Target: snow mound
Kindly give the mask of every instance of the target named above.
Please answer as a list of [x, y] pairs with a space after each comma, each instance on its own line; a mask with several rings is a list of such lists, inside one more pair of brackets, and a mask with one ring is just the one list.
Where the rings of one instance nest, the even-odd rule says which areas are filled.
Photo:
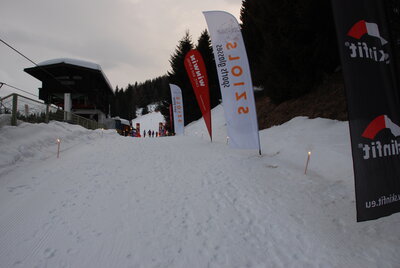
[[[73, 125], [56, 121], [52, 121], [48, 124], [43, 123], [35, 124], [25, 123], [23, 122], [17, 126], [4, 126], [0, 128], [0, 172], [14, 168], [11, 166], [22, 161], [37, 160], [44, 160], [53, 155], [57, 153], [57, 139], [61, 139], [61, 147], [63, 151], [79, 144], [84, 144], [89, 142], [96, 136], [98, 136], [101, 130], [92, 131], [84, 128], [78, 125]], [[114, 131], [104, 131], [108, 133], [114, 133]]]
[[136, 127], [136, 123], [140, 123], [141, 132], [141, 135], [145, 129], [146, 131], [150, 130], [156, 132], [159, 130], [159, 123], [161, 122], [165, 122], [163, 115], [159, 112], [151, 112], [151, 113], [138, 117], [132, 120], [132, 126]]

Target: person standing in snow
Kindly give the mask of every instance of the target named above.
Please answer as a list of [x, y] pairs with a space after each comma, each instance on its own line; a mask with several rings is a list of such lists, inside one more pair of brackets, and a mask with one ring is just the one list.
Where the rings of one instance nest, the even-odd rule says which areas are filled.
[[144, 139], [146, 135], [146, 131], [144, 130], [143, 130], [143, 135]]

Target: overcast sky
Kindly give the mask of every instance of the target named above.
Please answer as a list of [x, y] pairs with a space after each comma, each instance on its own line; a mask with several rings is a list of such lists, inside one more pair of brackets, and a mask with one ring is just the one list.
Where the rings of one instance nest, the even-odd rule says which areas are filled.
[[[223, 10], [231, 13], [239, 20], [240, 9], [242, 0], [77, 0], [1, 0], [0, 9], [0, 38], [20, 51], [36, 63], [57, 58], [71, 58], [89, 61], [100, 65], [114, 89], [117, 85], [125, 88], [129, 83], [140, 82], [163, 75], [170, 69], [169, 60], [180, 40], [185, 35], [185, 31], [189, 30], [195, 44], [200, 34], [207, 26], [202, 11], [213, 10]], [[25, 90], [37, 95], [41, 82], [23, 71], [23, 69], [34, 65], [0, 42], [0, 81]], [[16, 91], [4, 85], [0, 90], [0, 97]]]

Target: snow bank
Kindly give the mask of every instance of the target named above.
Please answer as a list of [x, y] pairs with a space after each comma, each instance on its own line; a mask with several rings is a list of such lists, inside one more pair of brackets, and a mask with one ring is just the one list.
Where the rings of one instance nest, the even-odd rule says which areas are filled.
[[[20, 123], [17, 127], [13, 126], [4, 126], [0, 128], [0, 174], [5, 171], [14, 169], [13, 165], [20, 162], [34, 160], [44, 160], [56, 153], [57, 147], [57, 139], [61, 139], [61, 147], [63, 151], [79, 144], [86, 143], [98, 136], [101, 130], [94, 131], [88, 130], [78, 125], [73, 125], [55, 121], [53, 121], [48, 124], [42, 123], [38, 124]], [[107, 131], [112, 133], [115, 131]]]
[[0, 114], [0, 128], [4, 126], [11, 125], [11, 119], [12, 115], [10, 114]]
[[[203, 121], [194, 122], [186, 128], [186, 136], [145, 139], [118, 136], [114, 131], [93, 131], [66, 124], [54, 122], [48, 125], [24, 124], [20, 127], [2, 127], [0, 131], [0, 266], [7, 267], [255, 267], [398, 267], [400, 262], [398, 251], [400, 245], [399, 214], [369, 222], [357, 223], [355, 215], [354, 185], [347, 123], [323, 119], [295, 118], [285, 124], [261, 131], [262, 156], [253, 151], [230, 150], [226, 143], [226, 132], [222, 108], [218, 106], [213, 112], [214, 139], [211, 144]], [[56, 142], [59, 136], [62, 140], [63, 150], [60, 159], [56, 159]], [[304, 170], [308, 151], [311, 151], [311, 160], [306, 176]], [[151, 116], [137, 118], [145, 129]]]

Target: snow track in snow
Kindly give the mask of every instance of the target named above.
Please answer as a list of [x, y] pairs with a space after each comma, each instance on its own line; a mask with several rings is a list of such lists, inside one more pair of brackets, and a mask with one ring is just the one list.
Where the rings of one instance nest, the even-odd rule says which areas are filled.
[[[62, 149], [60, 159], [56, 159], [55, 145], [51, 144], [29, 154], [19, 153], [20, 161], [0, 169], [0, 267], [397, 267], [400, 262], [397, 251], [400, 244], [399, 215], [359, 224], [355, 222], [354, 191], [346, 124], [329, 120], [297, 118], [284, 125], [261, 132], [264, 154], [258, 157], [257, 152], [229, 150], [221, 131], [212, 144], [202, 134], [203, 125], [191, 125], [187, 132], [194, 136], [138, 139], [118, 136], [112, 131], [88, 131], [75, 129], [75, 134], [64, 135], [65, 145]], [[313, 152], [308, 174], [304, 175], [305, 155], [311, 146]], [[7, 145], [8, 152], [15, 156], [15, 146]], [[49, 124], [52, 131], [61, 127]], [[15, 128], [6, 131], [21, 131]], [[29, 142], [36, 143], [32, 136]]]

